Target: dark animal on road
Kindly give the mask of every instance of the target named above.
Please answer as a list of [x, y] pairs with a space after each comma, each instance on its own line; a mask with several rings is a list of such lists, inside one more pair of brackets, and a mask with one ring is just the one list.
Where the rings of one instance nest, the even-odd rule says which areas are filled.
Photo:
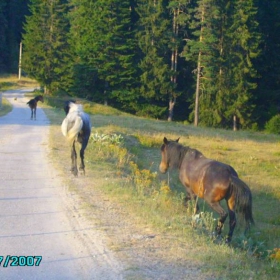
[[[160, 173], [166, 173], [169, 167], [179, 168], [179, 178], [181, 182], [186, 188], [187, 194], [185, 201], [193, 200], [197, 202], [197, 197], [204, 199], [214, 211], [216, 211], [220, 216], [216, 230], [217, 234], [220, 235], [225, 221], [229, 214], [229, 232], [226, 238], [226, 242], [230, 242], [236, 225], [236, 211], [240, 212], [245, 220], [246, 224], [246, 230], [250, 228], [250, 224], [254, 224], [252, 213], [252, 195], [249, 188], [238, 176], [236, 171], [229, 165], [213, 160], [207, 158], [200, 152], [187, 146], [184, 146], [178, 143], [179, 139], [172, 141], [168, 140], [164, 137], [161, 149], [161, 154], [162, 158], [159, 167]], [[225, 199], [228, 207], [228, 213], [220, 206], [220, 201]], [[195, 212], [200, 211], [196, 202], [196, 206]]]
[[29, 106], [31, 110], [31, 121], [34, 117], [34, 120], [36, 120], [36, 113], [37, 105], [38, 101], [44, 102], [44, 99], [42, 95], [38, 95], [40, 96], [37, 96], [33, 99], [32, 99], [28, 102], [27, 103]]
[[78, 175], [77, 160], [77, 154], [75, 146], [76, 142], [81, 143], [80, 155], [81, 163], [79, 169], [81, 171], [85, 174], [84, 153], [88, 143], [91, 132], [91, 124], [89, 115], [84, 112], [81, 104], [76, 104], [72, 101], [66, 101], [64, 109], [66, 113], [66, 117], [63, 121], [61, 127], [62, 133], [68, 140], [70, 144], [71, 148], [71, 158], [72, 162], [71, 171], [76, 177]]

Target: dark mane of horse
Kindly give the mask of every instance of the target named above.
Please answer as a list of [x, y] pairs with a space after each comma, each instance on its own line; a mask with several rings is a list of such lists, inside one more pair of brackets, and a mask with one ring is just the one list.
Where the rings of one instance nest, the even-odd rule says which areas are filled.
[[175, 168], [180, 168], [182, 162], [184, 158], [187, 154], [191, 156], [195, 159], [197, 159], [205, 156], [199, 151], [195, 149], [193, 149], [188, 146], [184, 146], [175, 141], [170, 141], [168, 145], [168, 152], [169, 163], [170, 167]]
[[188, 146], [184, 146], [175, 141], [171, 141], [168, 143], [168, 147], [167, 154], [168, 152], [169, 163], [170, 167], [175, 168], [179, 167], [180, 168], [182, 161], [190, 148]]
[[44, 99], [42, 95], [38, 95], [40, 96], [37, 96], [27, 102], [28, 105], [33, 106], [37, 105], [37, 102], [40, 101], [44, 102]]
[[67, 100], [66, 102], [65, 100], [64, 106], [64, 110], [66, 114], [67, 115], [69, 111], [70, 107], [70, 103], [76, 103], [76, 100]]
[[41, 95], [37, 96], [34, 98], [37, 102], [38, 101], [43, 99], [43, 96]]

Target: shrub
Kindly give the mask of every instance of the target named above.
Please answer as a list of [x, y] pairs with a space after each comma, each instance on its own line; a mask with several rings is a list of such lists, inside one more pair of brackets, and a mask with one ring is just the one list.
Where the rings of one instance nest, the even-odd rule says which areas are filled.
[[266, 122], [265, 128], [269, 133], [280, 134], [280, 114], [273, 116], [267, 123]]
[[257, 123], [252, 123], [251, 128], [250, 130], [254, 132], [255, 132], [259, 131], [259, 127]]
[[271, 253], [269, 257], [270, 257], [270, 259], [280, 262], [280, 248], [275, 248], [272, 253]]

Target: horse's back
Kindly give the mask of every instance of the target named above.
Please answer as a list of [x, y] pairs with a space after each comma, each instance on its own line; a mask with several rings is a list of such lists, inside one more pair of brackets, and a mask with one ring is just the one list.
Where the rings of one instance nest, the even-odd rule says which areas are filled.
[[226, 177], [230, 174], [237, 177], [239, 176], [232, 166], [229, 165], [216, 160], [210, 159], [206, 157], [199, 151], [195, 149], [190, 149], [190, 152], [187, 153], [183, 163], [185, 162], [186, 168], [194, 172], [196, 171], [199, 173], [203, 172], [209, 176], [215, 177], [220, 177], [220, 174], [225, 174]]
[[84, 129], [89, 132], [91, 131], [91, 122], [90, 117], [87, 113], [83, 112], [80, 114], [82, 119], [84, 123], [83, 129]]
[[203, 178], [204, 174], [212, 160], [209, 159], [205, 157], [202, 153], [195, 149], [189, 149], [182, 162], [179, 173], [180, 179], [184, 185], [189, 187], [192, 188], [196, 188], [196, 185], [200, 183], [202, 178]]
[[80, 113], [81, 118], [83, 122], [83, 125], [81, 130], [79, 134], [80, 134], [81, 137], [78, 138], [78, 140], [81, 144], [84, 140], [87, 143], [90, 136], [91, 130], [91, 124], [90, 117], [87, 113], [81, 112], [83, 113]]
[[232, 175], [238, 177], [237, 173], [231, 166], [221, 162], [207, 158], [203, 154], [196, 150], [192, 149], [189, 153], [185, 158], [180, 169], [180, 178], [182, 182], [189, 187], [200, 197], [213, 196], [214, 192], [217, 193], [217, 197], [219, 197], [218, 193], [220, 193], [220, 196], [225, 196], [228, 190], [230, 183], [230, 178]]
[[[72, 107], [66, 117], [63, 121], [61, 127], [62, 132], [64, 136], [65, 136], [72, 141], [73, 139], [77, 138], [78, 141], [82, 143], [84, 140], [88, 141], [91, 131], [91, 124], [89, 115], [80, 110], [74, 111], [73, 112], [73, 107]], [[82, 108], [78, 106], [74, 108]]]
[[91, 130], [91, 125], [90, 116], [86, 113], [83, 110], [83, 108], [81, 104], [77, 104], [70, 101], [68, 104], [69, 108], [69, 111], [67, 116], [70, 120], [74, 120], [77, 116], [80, 117], [83, 123], [83, 125], [81, 129], [83, 130], [83, 134], [88, 135], [90, 134]]
[[36, 105], [36, 101], [33, 99], [30, 100], [26, 103], [30, 106], [28, 107], [34, 107]]

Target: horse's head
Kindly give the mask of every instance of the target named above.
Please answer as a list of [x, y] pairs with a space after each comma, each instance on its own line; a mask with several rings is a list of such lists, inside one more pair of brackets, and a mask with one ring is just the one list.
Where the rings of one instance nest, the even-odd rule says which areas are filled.
[[70, 103], [76, 103], [76, 101], [74, 100], [67, 100], [69, 101], [65, 101], [64, 106], [64, 110], [67, 116], [68, 112], [69, 114], [70, 107]]
[[36, 97], [35, 98], [37, 102], [39, 101], [44, 102], [44, 97], [42, 95], [40, 95]]
[[162, 156], [160, 165], [159, 166], [159, 171], [162, 173], [166, 173], [170, 165], [170, 160], [169, 149], [170, 143], [178, 143], [180, 138], [174, 141], [170, 141], [165, 137], [164, 137], [162, 146], [161, 147], [161, 156]]

